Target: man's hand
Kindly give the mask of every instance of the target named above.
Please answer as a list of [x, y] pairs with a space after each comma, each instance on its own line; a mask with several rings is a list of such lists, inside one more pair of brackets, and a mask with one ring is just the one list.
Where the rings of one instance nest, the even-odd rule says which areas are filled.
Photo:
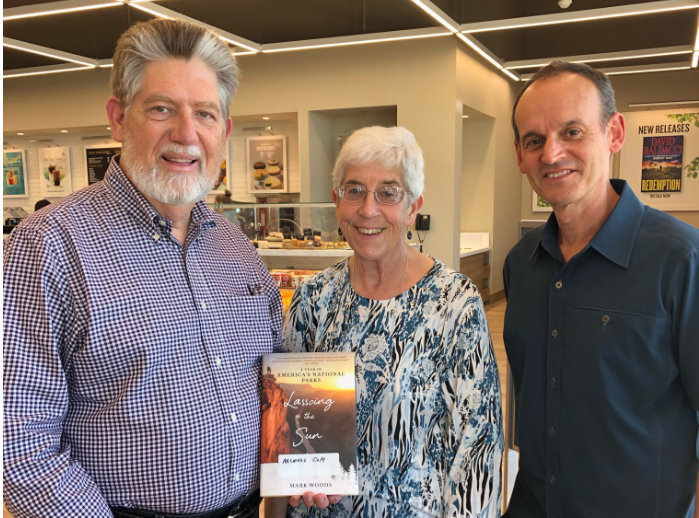
[[288, 497], [288, 503], [293, 507], [300, 505], [302, 499], [305, 506], [310, 507], [314, 505], [321, 509], [327, 508], [330, 503], [335, 504], [341, 500], [341, 495], [327, 495], [320, 493], [315, 494], [309, 491], [303, 494], [303, 496], [292, 496]]

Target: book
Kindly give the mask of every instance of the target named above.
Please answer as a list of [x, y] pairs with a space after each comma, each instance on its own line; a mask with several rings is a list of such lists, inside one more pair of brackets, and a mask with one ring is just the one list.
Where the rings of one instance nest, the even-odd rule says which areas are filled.
[[261, 496], [286, 496], [301, 495], [308, 491], [333, 495], [358, 495], [356, 430], [355, 354], [350, 352], [321, 353], [276, 353], [263, 355], [262, 365], [261, 422], [261, 475], [260, 490]]

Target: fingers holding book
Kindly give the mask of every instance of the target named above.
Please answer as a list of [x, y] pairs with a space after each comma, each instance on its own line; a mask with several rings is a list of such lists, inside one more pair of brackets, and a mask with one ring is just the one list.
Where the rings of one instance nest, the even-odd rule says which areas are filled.
[[306, 507], [310, 507], [314, 505], [321, 509], [327, 508], [330, 503], [335, 504], [341, 501], [342, 495], [326, 495], [322, 493], [314, 493], [309, 491], [303, 494], [303, 496], [288, 496], [288, 503], [293, 507], [297, 507], [302, 501]]

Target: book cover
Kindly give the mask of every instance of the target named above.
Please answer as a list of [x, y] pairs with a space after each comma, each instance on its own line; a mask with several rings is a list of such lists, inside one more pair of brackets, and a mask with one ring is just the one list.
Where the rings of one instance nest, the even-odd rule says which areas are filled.
[[354, 352], [331, 353], [276, 353], [264, 355], [262, 364], [261, 425], [261, 496], [284, 496], [301, 495], [308, 491], [333, 495], [358, 495], [357, 475], [355, 367]]
[[680, 192], [683, 154], [684, 136], [664, 136], [660, 137], [643, 137], [643, 151], [641, 192]]

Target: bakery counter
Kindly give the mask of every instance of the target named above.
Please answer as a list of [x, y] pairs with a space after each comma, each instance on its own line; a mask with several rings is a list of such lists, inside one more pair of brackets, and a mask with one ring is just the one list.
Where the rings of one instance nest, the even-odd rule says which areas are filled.
[[489, 287], [490, 273], [490, 259], [492, 248], [489, 241], [489, 233], [461, 233], [460, 238], [460, 272], [467, 276], [477, 287], [481, 295], [484, 304], [489, 303], [490, 299]]
[[460, 258], [464, 258], [473, 256], [492, 251], [492, 247], [488, 246], [487, 247], [473, 248], [460, 248]]
[[316, 250], [292, 249], [257, 249], [258, 253], [261, 257], [290, 257], [294, 258], [303, 257], [315, 257], [338, 258], [343, 258], [351, 256], [353, 253], [353, 249]]
[[321, 250], [287, 249], [258, 249], [257, 250], [264, 264], [270, 269], [293, 269], [322, 270], [331, 266], [353, 254], [353, 250], [349, 249], [325, 249]]

